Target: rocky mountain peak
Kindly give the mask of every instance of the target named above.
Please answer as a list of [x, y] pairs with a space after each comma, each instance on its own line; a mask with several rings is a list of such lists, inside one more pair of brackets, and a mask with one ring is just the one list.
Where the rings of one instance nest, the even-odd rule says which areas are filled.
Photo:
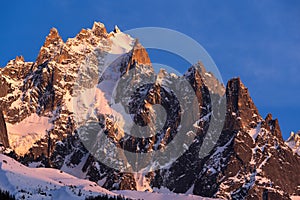
[[105, 27], [104, 24], [103, 24], [99, 22], [94, 22], [92, 29], [93, 34], [98, 37], [105, 37], [107, 36], [107, 32]]
[[147, 52], [145, 48], [140, 44], [138, 40], [135, 40], [135, 42], [131, 51], [128, 53], [129, 57], [126, 67], [122, 68], [122, 74], [124, 74], [128, 72], [130, 70], [134, 68], [141, 68], [141, 70], [144, 69], [143, 71], [147, 73], [152, 73], [154, 72], [153, 68], [151, 64], [151, 61]]
[[21, 65], [24, 64], [25, 60], [23, 56], [22, 55], [20, 56], [16, 56], [16, 58], [11, 60], [7, 63], [6, 68], [10, 68], [13, 67], [13, 68]]
[[266, 117], [263, 124], [264, 124], [264, 128], [266, 128], [268, 130], [281, 141], [283, 142], [283, 140], [281, 131], [280, 126], [278, 120], [279, 119], [273, 119], [272, 114], [269, 113]]
[[199, 88], [200, 86], [204, 85], [202, 73], [203, 72], [202, 70], [204, 69], [201, 69], [200, 65], [193, 65], [193, 67], [192, 65], [184, 75], [188, 80], [190, 80], [191, 83], [194, 88], [197, 87]]
[[59, 43], [63, 42], [63, 41], [60, 35], [59, 34], [57, 29], [53, 27], [53, 28], [50, 29], [50, 32], [46, 38], [46, 39], [43, 46], [46, 47], [47, 47], [52, 44], [55, 45], [59, 44]]
[[[76, 36], [75, 38], [78, 40], [82, 40], [90, 37], [91, 34], [90, 31], [86, 30], [87, 29], [82, 29]], [[70, 39], [66, 42], [68, 45], [68, 42]]]
[[[256, 107], [253, 102], [252, 98], [251, 98], [247, 88], [245, 87], [240, 78], [234, 78], [230, 80], [229, 80], [227, 84], [226, 92], [227, 100], [227, 115], [230, 119], [226, 120], [225, 127], [225, 128], [229, 128], [229, 127], [234, 129], [237, 130], [248, 128], [252, 125], [256, 125], [258, 121], [262, 120], [262, 119]], [[233, 121], [236, 124], [232, 124]]]
[[35, 66], [41, 65], [42, 64], [47, 61], [53, 60], [61, 51], [64, 44], [64, 43], [56, 28], [51, 28], [50, 32], [46, 38], [46, 39], [43, 46], [41, 48], [38, 56], [35, 63], [36, 64]]
[[116, 33], [120, 33], [121, 31], [117, 25], [115, 25], [114, 30], [113, 32]]
[[16, 62], [24, 62], [25, 61], [23, 56], [21, 54], [20, 56], [16, 56], [15, 61]]
[[21, 78], [21, 76], [23, 76], [25, 72], [24, 71], [27, 67], [33, 63], [29, 62], [25, 62], [25, 60], [23, 56], [16, 56], [16, 58], [11, 60], [7, 63], [6, 67], [1, 70], [4, 75], [15, 78]]
[[266, 122], [270, 122], [273, 118], [273, 117], [271, 113], [268, 113], [265, 119]]
[[137, 40], [133, 48], [131, 55], [131, 62], [132, 64], [136, 62], [137, 63], [139, 64], [150, 65], [151, 63], [149, 56], [145, 48], [140, 44], [138, 40]]
[[210, 93], [220, 95], [218, 96], [223, 96], [225, 93], [225, 88], [223, 84], [215, 77], [213, 73], [207, 71], [205, 67], [201, 61], [197, 61], [199, 62], [192, 66], [191, 66], [185, 74], [185, 76], [189, 78], [190, 79], [195, 79], [197, 80], [204, 83], [208, 88], [210, 92]]

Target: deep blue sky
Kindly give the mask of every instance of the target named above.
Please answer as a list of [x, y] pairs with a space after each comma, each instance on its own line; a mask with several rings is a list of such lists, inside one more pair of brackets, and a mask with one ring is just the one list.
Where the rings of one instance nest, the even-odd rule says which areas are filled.
[[0, 9], [0, 25], [1, 29], [0, 36], [0, 66], [3, 66], [17, 55], [23, 55], [27, 61], [34, 61], [42, 44], [51, 27], [56, 27], [64, 40], [70, 37], [74, 37], [83, 28], [91, 28], [94, 21], [102, 21], [110, 32], [116, 23], [123, 30], [140, 27], [151, 26], [165, 27], [179, 31], [193, 38], [201, 44], [211, 56], [217, 65], [225, 82], [232, 77], [240, 76], [243, 82], [247, 86], [254, 101], [263, 117], [269, 112], [273, 113], [273, 117], [278, 118], [285, 138], [286, 138], [290, 131], [297, 131], [300, 127], [300, 77], [300, 1], [295, 0], [279, 1], [272, 0], [224, 1], [215, 0], [167, 1], [158, 0], [144, 1], [119, 0], [109, 1], [92, 0], [82, 1], [51, 0], [35, 1], [10, 1], [2, 1]]

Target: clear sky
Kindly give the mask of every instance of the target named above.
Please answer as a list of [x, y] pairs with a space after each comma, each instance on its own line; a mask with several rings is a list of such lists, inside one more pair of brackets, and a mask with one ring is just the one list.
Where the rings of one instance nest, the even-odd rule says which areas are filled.
[[[287, 137], [290, 131], [296, 131], [300, 129], [300, 11], [300, 0], [245, 0], [241, 1], [197, 0], [172, 1], [156, 0], [147, 1], [117, 0], [110, 1], [92, 0], [81, 1], [77, 0], [72, 0], [13, 1], [2, 1], [0, 9], [0, 25], [1, 29], [0, 36], [0, 66], [5, 66], [8, 61], [18, 55], [23, 55], [27, 61], [34, 61], [51, 27], [56, 27], [64, 40], [70, 37], [74, 37], [83, 28], [91, 28], [94, 21], [102, 21], [110, 32], [117, 23], [121, 30], [149, 26], [165, 27], [179, 31], [193, 38], [201, 44], [211, 56], [217, 65], [222, 75], [224, 81], [239, 76], [248, 88], [253, 99], [263, 117], [269, 112], [273, 114], [273, 117], [278, 118], [285, 138]], [[173, 63], [178, 71], [182, 70], [180, 64]], [[153, 56], [152, 60], [158, 61], [159, 57]]]

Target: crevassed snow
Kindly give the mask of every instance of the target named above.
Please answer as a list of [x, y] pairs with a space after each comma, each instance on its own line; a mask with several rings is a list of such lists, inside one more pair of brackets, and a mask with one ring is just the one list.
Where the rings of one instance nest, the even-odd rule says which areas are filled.
[[51, 129], [52, 125], [53, 124], [49, 123], [49, 118], [41, 116], [38, 116], [37, 114], [33, 114], [26, 118], [22, 121], [16, 124], [13, 124], [7, 123], [8, 136], [11, 148], [15, 150], [17, 154], [22, 155], [24, 155], [33, 144], [38, 140], [42, 138], [46, 135], [46, 130]]

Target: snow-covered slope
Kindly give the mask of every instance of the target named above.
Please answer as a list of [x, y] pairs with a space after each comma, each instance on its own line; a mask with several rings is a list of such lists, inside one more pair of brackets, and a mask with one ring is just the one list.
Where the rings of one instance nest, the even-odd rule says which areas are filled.
[[83, 199], [88, 196], [94, 196], [103, 195], [107, 194], [112, 196], [116, 196], [116, 194], [105, 189], [99, 186], [95, 183], [90, 181], [77, 178], [71, 175], [65, 173], [59, 170], [47, 168], [29, 168], [19, 163], [13, 159], [4, 155], [0, 154], [0, 189], [8, 191], [12, 194], [16, 196], [17, 199], [21, 199], [23, 196], [27, 199], [63, 199], [61, 200], [70, 199]]
[[165, 193], [157, 193], [133, 191], [109, 191], [101, 187], [95, 183], [87, 180], [77, 178], [71, 175], [59, 170], [47, 168], [29, 168], [19, 163], [13, 159], [2, 154], [0, 154], [0, 189], [4, 191], [8, 191], [18, 199], [38, 200], [43, 199], [67, 200], [69, 199], [76, 200], [76, 199], [80, 200], [90, 196], [97, 196], [102, 195], [117, 196], [121, 195], [127, 198], [134, 199], [156, 200], [165, 199], [184, 200], [188, 199], [199, 200], [207, 200], [211, 198], [204, 198], [199, 196], [191, 195], [176, 194], [171, 192]]
[[34, 142], [42, 138], [46, 135], [46, 131], [50, 129], [52, 125], [49, 122], [49, 118], [41, 116], [39, 116], [36, 114], [32, 114], [19, 123], [15, 124], [13, 124], [7, 123], [8, 137], [9, 135], [9, 141], [11, 148], [15, 150], [17, 154], [22, 155], [24, 155], [28, 150], [30, 148], [34, 145]]

